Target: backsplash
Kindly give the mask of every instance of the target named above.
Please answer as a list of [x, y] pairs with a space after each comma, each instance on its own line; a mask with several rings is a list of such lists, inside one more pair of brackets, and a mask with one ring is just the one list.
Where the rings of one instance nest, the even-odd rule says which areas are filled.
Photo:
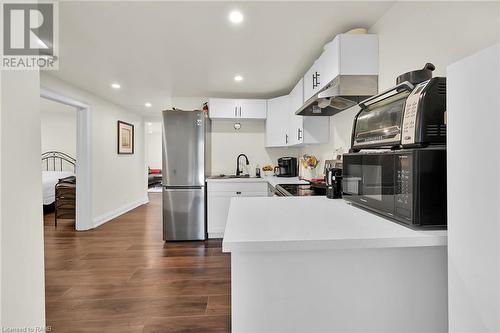
[[225, 174], [234, 174], [236, 169], [236, 157], [241, 153], [247, 155], [250, 164], [248, 166], [244, 165], [244, 171], [254, 175], [257, 164], [262, 168], [266, 164], [277, 165], [277, 158], [285, 156], [299, 157], [301, 149], [297, 148], [265, 148], [265, 122], [248, 120], [238, 121], [242, 127], [238, 130], [234, 129], [235, 120], [216, 120], [212, 122], [212, 166], [211, 171], [212, 175]]

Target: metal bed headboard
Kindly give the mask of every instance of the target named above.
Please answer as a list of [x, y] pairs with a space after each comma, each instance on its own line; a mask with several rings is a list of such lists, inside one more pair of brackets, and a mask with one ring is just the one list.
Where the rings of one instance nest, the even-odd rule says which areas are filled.
[[54, 151], [50, 151], [42, 154], [42, 167], [46, 171], [58, 171], [63, 171], [63, 167], [64, 163], [72, 166], [74, 173], [75, 171], [76, 159], [62, 152]]

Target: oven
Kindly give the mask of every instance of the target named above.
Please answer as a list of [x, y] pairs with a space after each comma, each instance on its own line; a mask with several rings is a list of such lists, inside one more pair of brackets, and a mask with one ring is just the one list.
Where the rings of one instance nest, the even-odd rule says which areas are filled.
[[395, 151], [385, 151], [343, 154], [343, 197], [347, 201], [406, 225], [418, 228], [442, 228], [446, 226], [446, 148], [438, 146], [421, 149], [406, 149]]

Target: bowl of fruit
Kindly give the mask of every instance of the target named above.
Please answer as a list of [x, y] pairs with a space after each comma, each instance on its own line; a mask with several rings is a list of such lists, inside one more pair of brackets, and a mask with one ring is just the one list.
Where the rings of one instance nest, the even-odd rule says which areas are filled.
[[318, 165], [319, 164], [319, 160], [313, 155], [303, 155], [302, 159], [301, 160], [303, 166], [308, 169], [311, 170], [315, 169]]
[[301, 174], [302, 178], [306, 179], [311, 180], [317, 177], [317, 167], [319, 164], [319, 159], [313, 155], [307, 155], [307, 154], [302, 156], [300, 160], [302, 167], [303, 172]]
[[264, 165], [262, 168], [262, 170], [264, 174], [264, 176], [271, 176], [273, 174], [274, 168], [273, 166], [268, 164], [269, 165]]

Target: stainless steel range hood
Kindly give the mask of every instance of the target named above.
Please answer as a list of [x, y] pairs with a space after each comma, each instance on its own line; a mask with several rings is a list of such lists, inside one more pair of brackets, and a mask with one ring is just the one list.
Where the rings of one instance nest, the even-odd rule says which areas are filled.
[[296, 115], [309, 116], [331, 116], [341, 111], [351, 107], [357, 104], [361, 101], [378, 93], [378, 75], [339, 75], [316, 94], [309, 99], [304, 104], [296, 113]]

